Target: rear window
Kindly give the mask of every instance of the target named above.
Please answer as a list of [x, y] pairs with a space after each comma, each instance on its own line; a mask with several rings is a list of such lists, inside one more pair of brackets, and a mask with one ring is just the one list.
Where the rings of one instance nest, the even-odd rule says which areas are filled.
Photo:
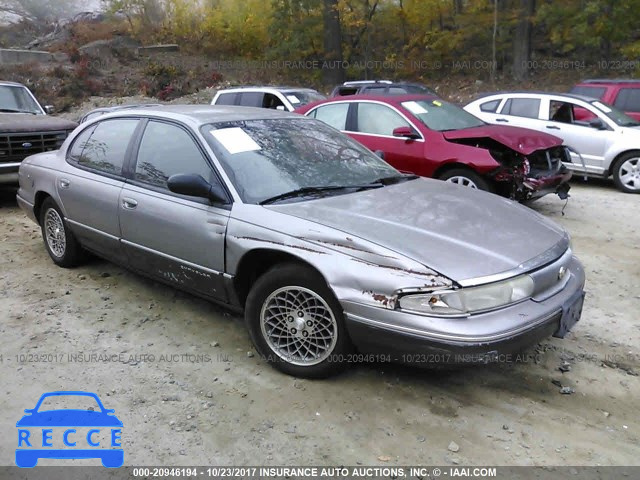
[[578, 95], [588, 96], [589, 97], [598, 99], [602, 99], [606, 91], [606, 87], [586, 86], [574, 86], [570, 91], [570, 93]]
[[619, 92], [614, 104], [618, 108], [625, 111], [640, 112], [640, 88], [622, 88]]

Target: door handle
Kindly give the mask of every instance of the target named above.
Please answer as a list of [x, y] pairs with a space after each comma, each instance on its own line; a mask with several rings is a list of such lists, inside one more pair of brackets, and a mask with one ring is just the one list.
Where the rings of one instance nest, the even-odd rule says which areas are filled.
[[59, 180], [59, 182], [60, 188], [65, 189], [69, 188], [70, 184], [70, 182], [68, 179], [64, 178], [63, 178]]
[[556, 126], [551, 125], [547, 125], [546, 128], [549, 129], [560, 130], [560, 128]]
[[497, 118], [496, 121], [498, 122], [502, 122], [509, 123], [509, 121], [507, 119], [503, 118]]
[[132, 210], [136, 208], [138, 204], [139, 203], [135, 200], [130, 198], [123, 198], [122, 200], [122, 204], [123, 208], [130, 210]]

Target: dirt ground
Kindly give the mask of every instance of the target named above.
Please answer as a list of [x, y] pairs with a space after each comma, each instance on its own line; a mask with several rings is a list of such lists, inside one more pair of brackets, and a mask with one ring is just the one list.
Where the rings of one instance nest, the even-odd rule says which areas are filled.
[[[276, 372], [255, 355], [240, 319], [209, 303], [145, 279], [97, 259], [80, 268], [67, 270], [55, 267], [45, 252], [39, 230], [16, 206], [13, 190], [0, 190], [0, 372], [0, 465], [14, 464], [15, 423], [43, 392], [58, 390], [95, 391], [123, 422], [125, 465], [469, 465], [640, 465], [640, 319], [640, 224], [638, 220], [638, 196], [619, 193], [609, 182], [575, 181], [567, 208], [557, 197], [547, 196], [531, 207], [567, 227], [573, 238], [574, 249], [586, 266], [588, 294], [582, 319], [566, 340], [549, 339], [530, 351], [530, 362], [513, 365], [497, 365], [454, 372], [438, 372], [378, 364], [355, 365], [342, 376], [322, 381], [299, 380]], [[560, 394], [561, 386], [571, 387], [573, 394]], [[61, 464], [51, 460], [39, 464]]]

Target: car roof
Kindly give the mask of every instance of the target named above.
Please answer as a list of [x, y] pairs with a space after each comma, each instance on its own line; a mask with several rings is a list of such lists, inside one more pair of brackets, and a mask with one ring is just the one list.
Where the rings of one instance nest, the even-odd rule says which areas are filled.
[[313, 104], [328, 103], [347, 102], [368, 100], [393, 104], [399, 104], [403, 102], [414, 100], [435, 100], [444, 101], [435, 95], [425, 94], [405, 94], [389, 96], [390, 95], [360, 94], [353, 95], [333, 97], [329, 99], [316, 102]]
[[304, 87], [282, 86], [240, 86], [236, 87], [231, 87], [223, 89], [218, 90], [218, 94], [223, 92], [228, 93], [236, 91], [261, 90], [268, 91], [278, 91], [282, 92], [299, 91], [303, 91], [316, 92], [316, 90], [310, 88]]
[[586, 79], [575, 85], [580, 86], [587, 84], [640, 84], [640, 79]]
[[192, 123], [200, 125], [229, 121], [233, 121], [288, 118], [302, 119], [300, 115], [274, 110], [254, 107], [199, 105], [159, 105], [155, 106], [145, 106], [133, 109], [122, 109], [97, 117], [97, 121], [105, 120], [109, 118], [128, 116], [136, 117], [140, 116], [159, 117]]
[[563, 92], [564, 93], [554, 92], [532, 91], [502, 91], [500, 92], [486, 93], [478, 96], [472, 101], [474, 102], [483, 99], [496, 96], [515, 95], [533, 95], [544, 96], [563, 97], [573, 99], [582, 100], [580, 101], [590, 102], [597, 99], [588, 96]]
[[20, 83], [8, 81], [0, 81], [0, 86], [17, 86], [24, 87], [26, 86]]

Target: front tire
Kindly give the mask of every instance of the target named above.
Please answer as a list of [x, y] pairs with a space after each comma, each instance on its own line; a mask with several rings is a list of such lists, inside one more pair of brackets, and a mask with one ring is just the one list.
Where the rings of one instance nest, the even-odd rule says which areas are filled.
[[260, 354], [277, 369], [292, 376], [311, 378], [325, 378], [342, 370], [346, 365], [346, 355], [353, 349], [345, 328], [342, 308], [323, 278], [311, 268], [295, 264], [283, 264], [275, 267], [263, 274], [254, 284], [247, 298], [245, 313], [245, 318], [253, 343]]
[[491, 187], [488, 181], [470, 169], [460, 168], [455, 168], [445, 172], [438, 177], [441, 180], [456, 184], [462, 186], [485, 191], [492, 191]]
[[614, 183], [619, 190], [626, 193], [640, 193], [640, 152], [630, 152], [620, 156], [613, 167], [612, 172]]
[[50, 197], [43, 202], [40, 213], [40, 222], [43, 240], [47, 251], [49, 255], [56, 265], [64, 268], [68, 268], [76, 266], [82, 262], [84, 256], [83, 251], [79, 243], [69, 228], [64, 216], [62, 212], [53, 199]]

